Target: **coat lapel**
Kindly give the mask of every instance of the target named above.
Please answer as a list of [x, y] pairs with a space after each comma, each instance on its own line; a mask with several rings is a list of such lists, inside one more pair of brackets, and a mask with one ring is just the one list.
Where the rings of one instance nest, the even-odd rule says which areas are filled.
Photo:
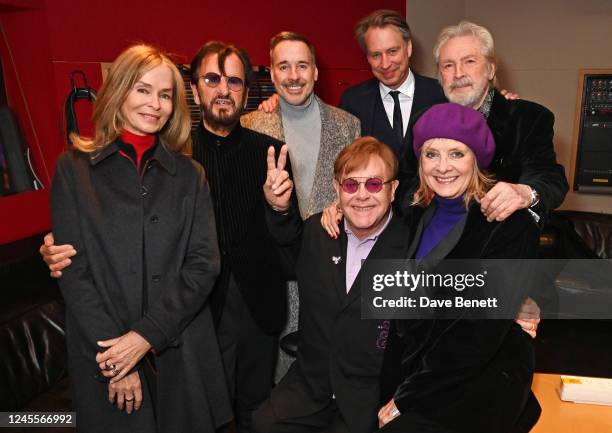
[[[454, 248], [462, 237], [469, 212], [464, 216], [438, 244], [418, 263], [418, 268], [427, 272], [435, 268]], [[420, 220], [417, 228], [410, 248], [408, 257], [412, 258], [415, 256], [417, 249], [420, 244], [423, 232], [433, 217], [437, 206], [434, 202], [428, 207]]]
[[[314, 97], [319, 107], [321, 122], [321, 127], [320, 146], [315, 171], [314, 179], [318, 179], [324, 177], [324, 172], [330, 169], [333, 170], [333, 165], [330, 167], [326, 167], [325, 157], [334, 154], [334, 147], [337, 146], [337, 140], [333, 135], [335, 128], [331, 118], [330, 111], [324, 103], [315, 95]], [[318, 182], [314, 181], [311, 189], [307, 203], [306, 213], [305, 218], [319, 211], [319, 204], [326, 202], [324, 195], [324, 191], [315, 187]], [[327, 206], [329, 203], [325, 203]]]
[[507, 136], [506, 131], [508, 126], [509, 116], [506, 115], [506, 101], [504, 97], [496, 91], [495, 91], [487, 123], [493, 134], [496, 145], [496, 149], [492, 166], [498, 166], [505, 151], [504, 141], [504, 137]]
[[467, 218], [467, 213], [463, 217], [444, 238], [440, 242], [440, 243], [433, 248], [426, 257], [424, 257], [419, 265], [419, 269], [425, 270], [426, 272], [432, 270], [445, 258], [446, 258], [458, 243], [463, 234]]
[[423, 231], [428, 223], [432, 218], [434, 213], [437, 206], [435, 203], [426, 208], [424, 212], [419, 220], [410, 246], [407, 254], [407, 258], [412, 259], [416, 253], [418, 246], [419, 246]]
[[418, 114], [425, 108], [429, 108], [431, 106], [431, 102], [425, 92], [421, 83], [421, 77], [418, 75], [413, 73], [415, 81], [415, 85], [413, 98], [413, 102], [410, 115], [409, 125], [413, 123]]
[[98, 164], [105, 159], [111, 155], [119, 151], [119, 148], [116, 142], [114, 142], [104, 147], [101, 151], [97, 152], [93, 152], [89, 154], [90, 161], [89, 159], [90, 164], [94, 166]]
[[280, 103], [274, 112], [272, 116], [267, 116], [270, 123], [269, 128], [274, 131], [277, 131], [277, 139], [285, 144], [284, 129], [283, 131], [282, 117], [280, 109]]
[[372, 84], [367, 91], [366, 99], [365, 97], [363, 101], [367, 101], [368, 108], [367, 109], [366, 124], [366, 128], [361, 128], [371, 132], [374, 128], [376, 112], [377, 110], [382, 109], [384, 113], [384, 109], [380, 95], [379, 86], [378, 80], [375, 79], [371, 81]]
[[[347, 297], [346, 288], [346, 257], [348, 238], [342, 226], [340, 232], [339, 242], [333, 242], [333, 247], [328, 251], [332, 255], [325, 260], [330, 260], [331, 266], [333, 266], [335, 270], [333, 273], [334, 279], [334, 284], [339, 301], [338, 305], [343, 305]], [[335, 261], [338, 257], [341, 259], [336, 263]]]

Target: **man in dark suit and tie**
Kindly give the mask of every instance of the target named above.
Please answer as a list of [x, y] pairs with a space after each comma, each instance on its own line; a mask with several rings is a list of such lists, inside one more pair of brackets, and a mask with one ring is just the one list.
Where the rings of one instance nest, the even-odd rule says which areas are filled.
[[395, 11], [385, 10], [377, 10], [361, 20], [355, 27], [355, 36], [365, 54], [375, 78], [353, 86], [346, 90], [341, 98], [340, 107], [360, 119], [362, 136], [373, 136], [390, 146], [401, 161], [412, 140], [405, 135], [410, 133], [408, 125], [417, 113], [433, 104], [447, 102], [442, 89], [436, 80], [416, 74], [409, 68], [412, 51], [411, 32], [405, 19]]
[[[351, 87], [344, 92], [340, 101], [340, 108], [356, 116], [361, 121], [361, 135], [375, 137], [391, 147], [400, 161], [398, 198], [408, 197], [414, 188], [415, 177], [407, 162], [410, 158], [412, 138], [410, 126], [420, 112], [434, 104], [446, 102], [445, 96], [438, 82], [434, 79], [416, 74], [409, 68], [412, 51], [411, 31], [406, 21], [399, 13], [389, 10], [376, 10], [358, 22], [355, 28], [355, 37], [365, 54], [374, 78]], [[406, 213], [406, 200], [398, 200], [395, 204], [396, 211]]]

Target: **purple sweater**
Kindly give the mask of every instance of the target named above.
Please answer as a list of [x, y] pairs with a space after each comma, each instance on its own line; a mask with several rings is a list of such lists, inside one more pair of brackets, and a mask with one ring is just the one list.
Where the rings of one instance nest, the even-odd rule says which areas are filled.
[[434, 199], [438, 206], [433, 217], [423, 232], [415, 258], [419, 260], [428, 255], [463, 217], [467, 213], [463, 200], [463, 196], [452, 199], [443, 198], [436, 195]]

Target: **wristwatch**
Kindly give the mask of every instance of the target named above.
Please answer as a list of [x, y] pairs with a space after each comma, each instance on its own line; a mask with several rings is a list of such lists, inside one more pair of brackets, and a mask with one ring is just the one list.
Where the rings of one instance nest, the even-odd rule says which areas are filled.
[[531, 201], [530, 208], [532, 208], [538, 204], [540, 200], [540, 196], [539, 194], [533, 187], [529, 186], [530, 191], [531, 195]]

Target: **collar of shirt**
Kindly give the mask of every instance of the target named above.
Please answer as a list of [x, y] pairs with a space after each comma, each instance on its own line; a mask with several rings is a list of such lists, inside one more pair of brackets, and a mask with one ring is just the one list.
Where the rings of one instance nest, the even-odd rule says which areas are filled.
[[397, 89], [393, 89], [387, 86], [381, 82], [379, 82], [379, 86], [381, 97], [384, 100], [386, 97], [392, 101], [394, 101], [389, 93], [394, 90], [400, 91], [400, 99], [402, 99], [402, 96], [413, 100], [415, 88], [415, 80], [413, 75], [410, 69], [407, 77], [401, 85]]
[[239, 122], [227, 136], [220, 136], [210, 131], [203, 126], [201, 121], [198, 128], [199, 140], [204, 149], [215, 152], [226, 152], [238, 147], [241, 142], [242, 134], [242, 128]]
[[[407, 129], [411, 112], [415, 89], [415, 80], [410, 68], [407, 79], [395, 90], [400, 92], [399, 96], [400, 106], [402, 114], [403, 131], [405, 135]], [[393, 125], [393, 119], [394, 101], [390, 93], [390, 92], [394, 90], [385, 85], [381, 82], [379, 82], [379, 89], [384, 108], [391, 126]]]
[[385, 229], [388, 225], [393, 215], [393, 211], [391, 209], [384, 225], [378, 231], [367, 238], [360, 241], [349, 228], [344, 223], [344, 229], [347, 235], [348, 240], [347, 244], [345, 276], [346, 290], [347, 294], [349, 292], [358, 274], [361, 267], [362, 261], [366, 259], [377, 241], [379, 236]]

